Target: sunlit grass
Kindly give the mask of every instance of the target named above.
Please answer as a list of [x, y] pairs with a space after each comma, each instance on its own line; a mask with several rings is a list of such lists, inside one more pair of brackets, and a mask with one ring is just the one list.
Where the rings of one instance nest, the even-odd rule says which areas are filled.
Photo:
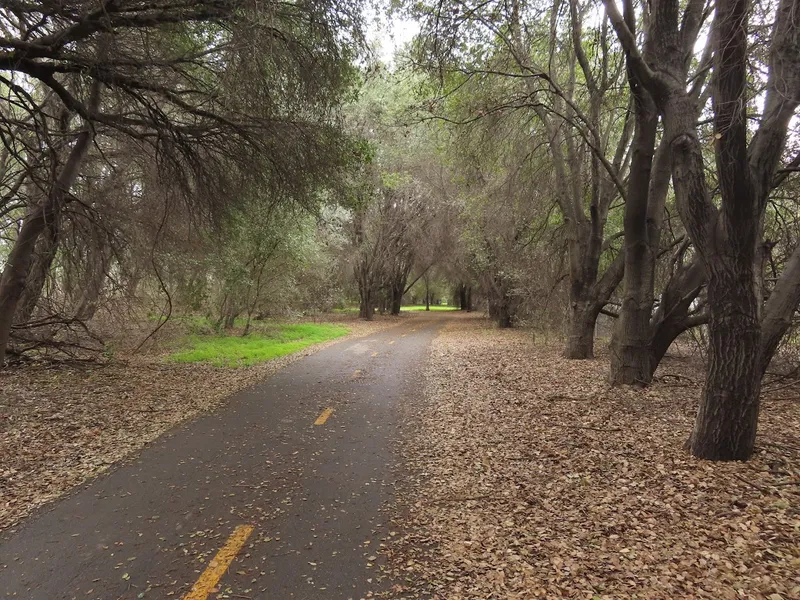
[[335, 339], [349, 333], [349, 329], [343, 326], [331, 324], [310, 324], [274, 325], [247, 336], [192, 336], [186, 339], [186, 347], [170, 355], [169, 360], [180, 362], [207, 362], [215, 366], [236, 367], [253, 365], [299, 351], [311, 345]]
[[[430, 308], [431, 311], [442, 311], [459, 310], [459, 307], [454, 306], [450, 305], [431, 305]], [[425, 311], [426, 307], [423, 305], [411, 305], [409, 306], [402, 306], [401, 309], [403, 311]]]

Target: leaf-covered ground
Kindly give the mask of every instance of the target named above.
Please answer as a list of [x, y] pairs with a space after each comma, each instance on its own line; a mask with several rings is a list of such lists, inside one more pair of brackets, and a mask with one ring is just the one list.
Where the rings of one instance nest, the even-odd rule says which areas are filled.
[[[163, 350], [173, 345], [169, 338], [146, 355], [122, 356], [107, 363], [66, 367], [47, 363], [22, 366], [0, 371], [0, 530], [13, 526], [36, 508], [56, 498], [139, 449], [175, 425], [200, 413], [214, 408], [236, 391], [262, 380], [292, 362], [340, 340], [315, 345], [293, 354], [255, 365], [237, 368], [216, 367], [206, 364], [183, 364], [166, 361]], [[395, 319], [385, 318], [369, 323], [350, 318], [339, 320], [351, 330], [349, 337], [360, 337], [398, 323]]]
[[714, 464], [691, 458], [683, 448], [692, 424], [702, 376], [691, 359], [670, 359], [659, 373], [659, 382], [645, 391], [611, 388], [606, 384], [608, 356], [589, 361], [566, 361], [555, 347], [533, 343], [529, 333], [493, 330], [485, 321], [460, 317], [434, 340], [426, 373], [427, 395], [408, 405], [405, 431], [412, 432], [401, 448], [412, 480], [402, 492], [396, 529], [402, 533], [388, 551], [395, 578], [393, 597], [431, 597], [447, 599], [602, 598], [784, 598], [800, 598], [800, 438], [800, 407], [796, 390], [777, 388], [764, 402], [756, 456], [750, 463]]

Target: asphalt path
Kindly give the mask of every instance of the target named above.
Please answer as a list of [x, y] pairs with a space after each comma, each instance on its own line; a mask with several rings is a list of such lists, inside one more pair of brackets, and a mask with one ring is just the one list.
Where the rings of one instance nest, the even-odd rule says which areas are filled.
[[404, 323], [368, 337], [340, 342], [294, 363], [257, 386], [237, 394], [216, 411], [171, 430], [131, 460], [39, 512], [0, 539], [0, 598], [29, 600], [240, 599], [359, 600], [386, 589], [387, 582], [381, 574], [381, 547], [392, 535], [385, 506], [391, 501], [397, 473], [393, 441], [402, 433], [397, 411], [404, 398], [420, 393], [420, 373], [428, 346], [444, 316], [434, 314], [409, 316]]

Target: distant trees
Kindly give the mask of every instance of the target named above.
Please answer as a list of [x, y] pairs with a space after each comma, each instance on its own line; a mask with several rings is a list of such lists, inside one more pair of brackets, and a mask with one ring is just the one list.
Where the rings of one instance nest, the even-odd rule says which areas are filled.
[[435, 145], [435, 137], [426, 125], [404, 123], [406, 109], [413, 93], [411, 84], [378, 67], [362, 88], [361, 98], [350, 108], [350, 128], [364, 138], [372, 151], [362, 170], [352, 176], [349, 188], [342, 202], [351, 214], [353, 271], [359, 294], [359, 313], [362, 318], [371, 319], [376, 308], [392, 314], [399, 314], [403, 298], [417, 281], [424, 279], [431, 267], [447, 265], [455, 243], [454, 206], [448, 195], [445, 169], [438, 163], [439, 153]]

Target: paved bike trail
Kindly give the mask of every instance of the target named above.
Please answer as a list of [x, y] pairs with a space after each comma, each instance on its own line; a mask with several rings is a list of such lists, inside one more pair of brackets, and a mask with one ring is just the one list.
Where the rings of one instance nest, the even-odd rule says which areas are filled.
[[420, 373], [428, 346], [443, 318], [428, 315], [409, 317], [400, 325], [363, 338], [340, 342], [294, 363], [257, 386], [237, 394], [216, 411], [172, 430], [128, 462], [43, 510], [0, 539], [0, 599], [51, 600], [215, 599], [219, 598], [325, 600], [366, 598], [386, 587], [380, 572], [380, 547], [391, 534], [384, 508], [392, 496], [395, 457], [392, 443], [399, 432], [398, 407], [408, 395], [421, 393]]

